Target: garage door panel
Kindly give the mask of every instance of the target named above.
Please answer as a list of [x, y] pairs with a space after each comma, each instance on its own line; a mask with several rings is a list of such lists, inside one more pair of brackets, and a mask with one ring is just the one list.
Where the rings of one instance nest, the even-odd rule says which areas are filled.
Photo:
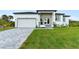
[[35, 20], [36, 19], [18, 19], [18, 27], [34, 27], [32, 28], [36, 27]]

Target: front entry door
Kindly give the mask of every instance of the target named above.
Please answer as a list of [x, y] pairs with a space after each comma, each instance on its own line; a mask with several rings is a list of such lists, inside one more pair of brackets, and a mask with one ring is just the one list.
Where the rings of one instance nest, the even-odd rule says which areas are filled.
[[49, 18], [45, 18], [44, 21], [45, 26], [46, 25], [50, 23]]

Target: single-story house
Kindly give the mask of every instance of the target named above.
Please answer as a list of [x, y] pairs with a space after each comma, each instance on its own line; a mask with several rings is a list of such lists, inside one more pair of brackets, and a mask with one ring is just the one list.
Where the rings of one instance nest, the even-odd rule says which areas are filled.
[[71, 16], [67, 15], [63, 14], [65, 13], [57, 13], [57, 10], [38, 10], [35, 12], [16, 12], [14, 13], [16, 21], [15, 19], [15, 27], [26, 27], [30, 28], [43, 27], [48, 27], [46, 28], [54, 27], [54, 25], [61, 26], [61, 25], [65, 26], [69, 25], [69, 17]]

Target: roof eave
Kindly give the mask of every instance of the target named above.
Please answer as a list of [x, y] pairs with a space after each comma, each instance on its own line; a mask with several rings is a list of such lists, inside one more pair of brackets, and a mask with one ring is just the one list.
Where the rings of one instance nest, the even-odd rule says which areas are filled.
[[54, 15], [64, 15], [64, 13], [57, 13]]
[[65, 15], [62, 17], [70, 17], [70, 15]]
[[37, 14], [38, 12], [39, 11], [52, 11], [56, 12], [58, 10], [37, 10]]
[[14, 12], [16, 13], [12, 13], [15, 14], [38, 14], [35, 12]]

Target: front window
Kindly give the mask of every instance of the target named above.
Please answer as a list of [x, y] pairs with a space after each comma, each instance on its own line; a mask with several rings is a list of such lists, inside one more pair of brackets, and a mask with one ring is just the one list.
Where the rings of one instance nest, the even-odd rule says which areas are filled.
[[51, 23], [50, 22], [49, 20], [51, 19], [47, 18], [43, 19], [41, 17], [40, 21], [40, 25], [47, 24]]
[[56, 15], [56, 19], [54, 20], [59, 21], [60, 21], [60, 16], [58, 15]]
[[49, 24], [49, 17], [47, 23]]
[[45, 18], [44, 24], [49, 24], [49, 18]]
[[65, 16], [63, 19], [64, 23], [65, 21]]
[[40, 24], [43, 25], [43, 21], [41, 17], [40, 22]]

